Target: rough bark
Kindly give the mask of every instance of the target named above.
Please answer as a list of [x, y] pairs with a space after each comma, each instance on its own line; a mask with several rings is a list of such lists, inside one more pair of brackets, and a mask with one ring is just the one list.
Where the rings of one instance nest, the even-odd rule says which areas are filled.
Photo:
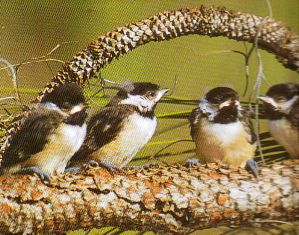
[[231, 169], [215, 164], [201, 165], [191, 168], [187, 168], [181, 165], [161, 166], [154, 166], [147, 169], [129, 170], [122, 172], [110, 172], [101, 168], [91, 168], [81, 174], [56, 177], [47, 186], [34, 176], [22, 176], [0, 177], [0, 232], [19, 232], [23, 233], [42, 232], [52, 233], [83, 228], [93, 228], [111, 225], [120, 227], [124, 229], [130, 229], [159, 231], [163, 234], [185, 234], [192, 229], [199, 229], [222, 225], [234, 225], [247, 224], [255, 220], [283, 220], [292, 221], [298, 219], [299, 211], [299, 160], [275, 164], [270, 167], [262, 167], [259, 181], [243, 169]]
[[[92, 77], [107, 64], [125, 54], [144, 44], [154, 41], [158, 41], [169, 40], [178, 37], [191, 34], [206, 35], [212, 37], [223, 36], [238, 41], [242, 41], [253, 42], [257, 39], [259, 47], [275, 54], [278, 60], [286, 67], [295, 70], [299, 72], [299, 36], [290, 31], [286, 26], [281, 23], [269, 18], [265, 18], [245, 13], [230, 11], [223, 8], [206, 8], [202, 6], [198, 8], [177, 10], [171, 12], [165, 11], [147, 19], [118, 28], [101, 36], [95, 41], [76, 55], [70, 62], [66, 63], [63, 67], [33, 102], [39, 102], [45, 93], [51, 92], [53, 88], [60, 85], [68, 80], [75, 81], [82, 86], [86, 80]], [[20, 122], [18, 119], [9, 129], [7, 133], [8, 138], [16, 130]]]
[[278, 60], [286, 67], [295, 70], [299, 72], [299, 36], [293, 33], [283, 24], [272, 19], [260, 17], [246, 13], [230, 11], [223, 8], [206, 8], [202, 6], [200, 8], [176, 10], [176, 11], [160, 13], [145, 20], [130, 24], [124, 27], [120, 27], [99, 37], [96, 41], [92, 42], [89, 46], [80, 52], [69, 62], [64, 65], [62, 70], [55, 76], [36, 100], [39, 101], [44, 93], [50, 91], [53, 87], [62, 83], [66, 80], [72, 80], [82, 84], [107, 64], [125, 54], [144, 44], [154, 41], [159, 41], [168, 40], [182, 36], [191, 34], [206, 35], [212, 37], [223, 36], [238, 41], [255, 42], [257, 37], [259, 47], [275, 54]]

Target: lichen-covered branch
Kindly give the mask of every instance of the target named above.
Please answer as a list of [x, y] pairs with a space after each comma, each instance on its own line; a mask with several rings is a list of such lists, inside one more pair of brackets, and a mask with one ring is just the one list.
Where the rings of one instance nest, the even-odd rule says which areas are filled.
[[275, 54], [278, 60], [286, 67], [295, 70], [299, 72], [299, 36], [293, 33], [283, 24], [272, 19], [260, 17], [246, 13], [230, 11], [223, 8], [206, 8], [202, 6], [201, 8], [185, 9], [160, 13], [145, 20], [130, 24], [124, 27], [120, 27], [99, 37], [96, 41], [92, 42], [89, 46], [77, 54], [70, 62], [66, 63], [61, 71], [53, 78], [51, 82], [35, 101], [39, 101], [44, 92], [50, 92], [53, 87], [62, 83], [66, 80], [72, 80], [82, 84], [91, 77], [108, 63], [131, 51], [140, 46], [153, 41], [158, 41], [169, 40], [178, 37], [191, 34], [206, 35], [212, 37], [223, 36], [238, 41], [255, 42], [257, 37], [259, 47]]
[[0, 177], [0, 232], [19, 232], [23, 233], [42, 232], [52, 233], [83, 228], [92, 228], [111, 225], [120, 227], [124, 229], [152, 230], [159, 232], [177, 234], [185, 234], [192, 229], [198, 229], [211, 227], [219, 225], [239, 225], [247, 224], [259, 219], [291, 221], [298, 219], [299, 211], [299, 161], [295, 160], [273, 165], [269, 168], [262, 166], [259, 181], [243, 169], [229, 169], [216, 164], [202, 165], [191, 168], [187, 168], [181, 165], [161, 166], [156, 166], [146, 169], [119, 171], [109, 172], [101, 168], [89, 168], [85, 173], [76, 175], [65, 175], [55, 178], [48, 185], [44, 184], [36, 177], [27, 175], [23, 176]]

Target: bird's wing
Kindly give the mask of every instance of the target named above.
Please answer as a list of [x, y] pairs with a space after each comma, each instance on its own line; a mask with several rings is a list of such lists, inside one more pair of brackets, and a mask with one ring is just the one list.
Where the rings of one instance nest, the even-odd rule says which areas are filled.
[[199, 127], [198, 123], [201, 116], [200, 108], [196, 108], [194, 109], [193, 109], [189, 117], [189, 120], [191, 129], [190, 133], [193, 140], [195, 140], [197, 132], [198, 132], [198, 125]]
[[251, 144], [255, 144], [257, 140], [257, 137], [254, 131], [253, 125], [249, 117], [251, 116], [251, 114], [249, 110], [242, 110], [242, 116], [241, 121], [243, 124], [245, 128], [245, 131], [249, 134], [250, 138], [249, 143]]
[[62, 118], [61, 114], [54, 111], [43, 112], [33, 111], [24, 121], [19, 130], [13, 136], [10, 144], [3, 154], [2, 165], [4, 167], [10, 166], [20, 162], [26, 161], [32, 155], [42, 151], [44, 147], [48, 141], [51, 134], [55, 133], [55, 131], [61, 122]]
[[130, 105], [118, 105], [116, 106], [109, 106], [105, 107], [92, 117], [88, 123], [87, 130], [87, 135], [83, 144], [76, 154], [72, 157], [71, 161], [76, 161], [81, 159], [93, 152], [99, 149], [113, 140], [121, 130], [123, 126], [125, 118], [135, 111]]
[[295, 128], [299, 129], [299, 99], [295, 102], [297, 103], [294, 103], [293, 107], [290, 112], [289, 117], [290, 123], [291, 121], [292, 126], [297, 127]]

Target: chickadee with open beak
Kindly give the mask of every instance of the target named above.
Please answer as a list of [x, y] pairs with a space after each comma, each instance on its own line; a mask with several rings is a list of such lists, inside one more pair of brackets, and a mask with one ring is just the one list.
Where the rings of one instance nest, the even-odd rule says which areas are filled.
[[135, 82], [137, 83], [128, 84], [120, 90], [112, 99], [108, 105], [103, 108], [96, 114], [92, 116], [88, 124], [86, 138], [81, 148], [74, 156], [71, 160], [70, 165], [67, 171], [72, 172], [76, 172], [81, 169], [84, 165], [91, 162], [95, 162], [108, 168], [120, 168], [126, 166], [138, 152], [152, 137], [156, 129], [157, 123], [154, 111], [156, 106], [159, 101], [166, 93], [169, 89], [161, 89], [158, 85], [146, 82]]
[[196, 145], [196, 152], [200, 162], [204, 163], [215, 162], [226, 164], [237, 167], [248, 167], [250, 171], [252, 171], [254, 175], [258, 175], [258, 168], [256, 163], [253, 159], [255, 155], [256, 147], [256, 137], [252, 129], [250, 121], [246, 114], [242, 109], [237, 92], [230, 88], [226, 87], [218, 87], [209, 91], [204, 98], [200, 100], [198, 108], [193, 110], [189, 119], [191, 127], [191, 135]]
[[23, 174], [31, 174], [36, 173], [42, 180], [49, 180], [52, 175], [63, 173], [67, 163], [70, 159], [83, 143], [86, 133], [86, 125], [85, 120], [87, 116], [84, 96], [80, 87], [74, 83], [67, 83], [46, 94], [41, 101], [37, 109], [31, 112], [22, 124], [20, 128], [13, 136], [10, 144], [5, 151], [3, 155], [3, 159], [0, 172], [2, 174], [12, 174], [16, 173]]
[[299, 158], [299, 83], [283, 83], [274, 85], [267, 91], [266, 95], [258, 98], [264, 102], [265, 112], [266, 117], [268, 120], [268, 124], [270, 132], [275, 140], [286, 149], [286, 150], [292, 158]]

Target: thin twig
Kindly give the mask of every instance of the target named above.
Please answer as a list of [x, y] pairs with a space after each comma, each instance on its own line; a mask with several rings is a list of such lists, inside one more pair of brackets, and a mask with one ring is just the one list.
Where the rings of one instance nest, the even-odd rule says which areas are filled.
[[91, 231], [92, 229], [88, 230], [84, 233], [84, 235], [88, 235]]
[[14, 66], [8, 61], [3, 58], [0, 58], [0, 61], [7, 65], [7, 67], [11, 72], [12, 76], [13, 88], [14, 86], [16, 96], [19, 102], [22, 103], [21, 100], [19, 93], [18, 84], [17, 76], [15, 66]]
[[163, 97], [172, 96], [173, 95], [176, 89], [178, 82], [178, 76], [176, 73], [174, 82], [173, 87], [172, 87], [170, 92]]
[[[257, 31], [257, 33], [254, 42], [254, 46], [258, 62], [258, 71], [256, 80], [252, 91], [249, 100], [249, 106], [252, 110], [252, 101], [254, 94], [256, 99], [260, 96], [260, 92], [261, 86], [263, 81], [267, 82], [264, 72], [263, 63], [261, 55], [259, 51], [258, 42], [259, 37], [261, 30], [265, 23], [269, 18], [272, 18], [272, 8], [269, 0], [266, 0], [268, 8], [268, 16], [264, 18], [263, 22], [260, 25]], [[255, 128], [257, 133], [260, 133], [259, 109], [259, 104], [260, 103], [256, 102], [255, 109], [255, 120], [256, 120], [255, 124]], [[261, 142], [258, 134], [257, 137], [258, 150], [263, 163], [264, 164], [266, 164], [262, 149]]]
[[4, 98], [0, 98], [0, 102], [8, 100], [16, 100], [16, 98], [14, 97], [2, 97]]
[[[49, 59], [43, 59], [31, 61], [27, 61], [12, 65], [13, 66], [17, 68], [18, 70], [20, 66], [30, 64], [44, 62], [53, 61], [57, 62], [62, 63], [64, 64], [65, 62], [61, 60], [52, 58], [47, 58]], [[7, 69], [9, 67], [2, 67], [4, 68], [0, 68], [0, 71], [3, 70]]]
[[102, 235], [107, 235], [116, 230], [117, 230], [119, 229], [114, 227], [109, 230], [103, 233]]
[[293, 225], [292, 223], [284, 221], [276, 220], [253, 220], [249, 222], [256, 223], [275, 223], [284, 224]]
[[233, 52], [238, 53], [244, 56], [245, 61], [244, 66], [245, 64], [245, 86], [244, 91], [242, 96], [244, 97], [246, 94], [248, 90], [249, 82], [249, 61], [251, 56], [254, 49], [254, 44], [248, 52], [247, 47], [245, 43], [244, 42], [245, 52], [246, 53], [236, 50], [232, 50]]
[[273, 13], [272, 6], [270, 2], [270, 0], [266, 0], [268, 10], [269, 14], [268, 13], [269, 18], [273, 18]]
[[101, 92], [101, 91], [106, 90], [112, 89], [113, 90], [119, 90], [122, 88], [118, 86], [105, 86], [107, 87], [103, 87], [98, 90], [91, 95], [88, 100], [92, 98]]
[[[65, 62], [61, 60], [52, 58], [44, 59], [54, 53], [55, 51], [59, 49], [62, 45], [67, 44], [79, 42], [80, 41], [66, 41], [68, 42], [63, 42], [58, 44], [45, 55], [38, 57], [34, 57], [29, 59], [25, 59], [23, 62], [16, 64], [12, 65], [13, 67], [18, 68], [23, 65], [34, 63], [44, 62], [53, 61], [59, 62], [64, 64]], [[6, 67], [0, 68], [0, 71], [3, 70], [10, 68], [8, 64]]]
[[171, 143], [167, 145], [158, 151], [152, 156], [148, 159], [151, 160], [157, 157], [161, 152], [175, 144], [179, 143], [180, 142], [193, 142], [193, 140], [187, 139], [181, 139], [183, 140], [178, 140]]

